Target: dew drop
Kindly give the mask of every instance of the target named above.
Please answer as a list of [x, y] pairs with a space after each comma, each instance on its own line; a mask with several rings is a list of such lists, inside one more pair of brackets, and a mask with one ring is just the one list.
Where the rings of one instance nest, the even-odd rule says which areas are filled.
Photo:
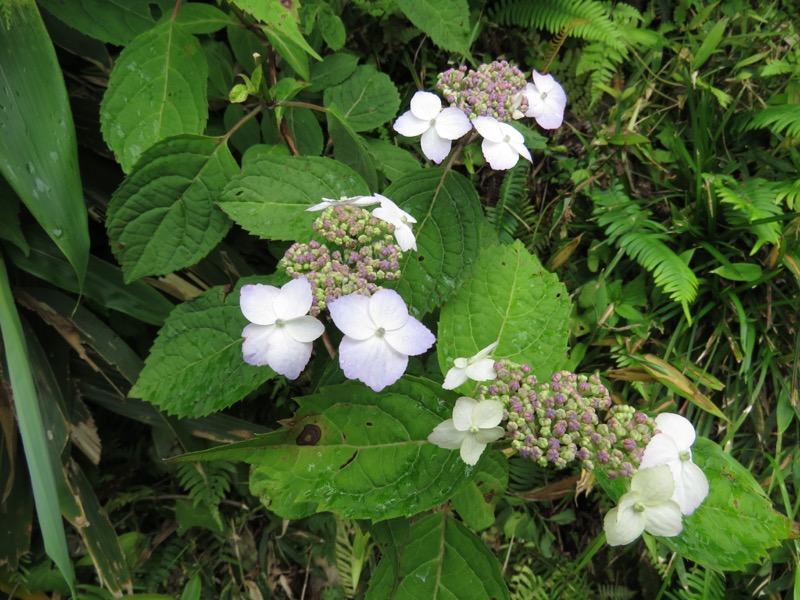
[[63, 230], [60, 228], [54, 228], [51, 232], [54, 237], [59, 238], [63, 235]]

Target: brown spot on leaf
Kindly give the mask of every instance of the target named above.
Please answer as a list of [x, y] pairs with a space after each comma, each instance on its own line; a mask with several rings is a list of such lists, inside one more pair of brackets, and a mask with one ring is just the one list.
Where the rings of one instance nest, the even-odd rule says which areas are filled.
[[297, 445], [304, 446], [309, 446], [314, 445], [321, 439], [321, 429], [316, 425], [307, 424], [303, 429], [296, 439]]

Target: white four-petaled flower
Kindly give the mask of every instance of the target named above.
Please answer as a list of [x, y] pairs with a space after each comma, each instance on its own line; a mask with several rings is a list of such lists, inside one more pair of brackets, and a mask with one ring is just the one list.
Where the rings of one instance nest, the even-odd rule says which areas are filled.
[[533, 83], [528, 83], [522, 93], [528, 101], [528, 107], [525, 116], [534, 118], [543, 129], [556, 129], [562, 124], [567, 98], [562, 86], [550, 75], [543, 75], [534, 70], [532, 74]]
[[279, 288], [261, 284], [244, 285], [240, 291], [240, 310], [251, 323], [241, 332], [244, 339], [242, 350], [244, 362], [258, 367], [268, 365], [277, 373], [292, 379], [297, 378], [310, 359], [313, 341], [322, 335], [325, 327], [316, 319], [308, 315], [313, 300], [311, 284], [304, 278], [297, 278]]
[[644, 470], [662, 465], [669, 466], [675, 482], [675, 486], [673, 498], [679, 505], [683, 514], [688, 515], [692, 514], [709, 493], [709, 483], [702, 469], [692, 462], [691, 447], [695, 440], [695, 431], [691, 422], [680, 415], [669, 413], [662, 413], [655, 418], [656, 427], [660, 432], [653, 436], [645, 449], [639, 469]]
[[416, 219], [406, 212], [401, 209], [391, 200], [379, 194], [375, 194], [375, 198], [380, 202], [380, 206], [372, 210], [373, 216], [395, 226], [394, 234], [398, 244], [402, 251], [417, 250], [416, 240], [410, 225], [416, 223]]
[[377, 392], [397, 381], [404, 373], [408, 363], [408, 356], [421, 354], [430, 348], [435, 341], [435, 336], [418, 320], [410, 316], [402, 298], [393, 290], [381, 289], [370, 297], [354, 294], [346, 295], [328, 303], [331, 318], [339, 329], [345, 334], [339, 347], [339, 357], [340, 365], [346, 377], [360, 380]]
[[504, 434], [504, 429], [499, 426], [503, 416], [503, 406], [501, 402], [494, 400], [477, 401], [468, 397], [460, 397], [456, 402], [453, 412], [453, 417], [437, 425], [428, 437], [429, 442], [446, 449], [460, 449], [460, 456], [467, 465], [475, 465], [478, 461], [487, 444], [500, 439]]
[[393, 127], [400, 134], [409, 137], [421, 136], [421, 147], [425, 156], [439, 165], [449, 153], [452, 145], [452, 141], [461, 137], [470, 131], [472, 127], [468, 118], [461, 110], [455, 107], [450, 107], [443, 109], [440, 98], [431, 92], [419, 91], [412, 97], [409, 111], [400, 116], [395, 122]]
[[306, 211], [320, 211], [330, 207], [346, 205], [355, 206], [367, 206], [379, 203], [379, 199], [373, 196], [358, 196], [350, 197], [342, 196], [340, 199], [334, 199], [322, 198], [322, 202], [314, 205], [306, 209]]
[[494, 368], [494, 360], [488, 357], [497, 345], [496, 341], [469, 358], [463, 358], [459, 357], [454, 360], [454, 365], [447, 373], [442, 388], [451, 390], [456, 388], [464, 383], [469, 379], [480, 382], [496, 379], [497, 373]]
[[492, 117], [480, 116], [471, 121], [475, 128], [484, 138], [481, 146], [484, 157], [494, 170], [507, 170], [516, 165], [520, 156], [532, 162], [530, 153], [524, 145], [524, 139], [521, 133], [508, 124], [499, 121]]
[[620, 498], [619, 505], [608, 512], [604, 520], [604, 527], [607, 543], [613, 546], [627, 544], [639, 537], [643, 531], [659, 536], [671, 537], [679, 534], [682, 530], [682, 516], [680, 507], [672, 498], [674, 483], [669, 467], [664, 465], [650, 469], [641, 469], [634, 473], [631, 483], [631, 490]]

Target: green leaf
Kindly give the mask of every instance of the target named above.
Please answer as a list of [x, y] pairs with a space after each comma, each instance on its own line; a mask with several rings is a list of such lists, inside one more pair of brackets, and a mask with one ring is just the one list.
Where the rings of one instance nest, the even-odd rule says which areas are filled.
[[709, 495], [693, 514], [683, 520], [684, 530], [678, 537], [658, 539], [685, 558], [699, 563], [708, 568], [722, 571], [731, 570], [743, 570], [750, 564], [768, 558], [767, 550], [778, 545], [784, 540], [794, 535], [792, 521], [774, 510], [772, 504], [749, 470], [723, 451], [719, 445], [705, 438], [698, 438], [692, 449], [693, 461], [703, 469], [709, 481], [710, 489]]
[[142, 282], [124, 283], [122, 272], [118, 267], [93, 256], [89, 257], [86, 279], [83, 286], [80, 286], [76, 276], [69, 268], [68, 264], [56, 247], [43, 233], [34, 230], [27, 233], [27, 237], [30, 243], [30, 253], [26, 256], [14, 248], [9, 248], [8, 253], [15, 266], [63, 289], [82, 294], [106, 307], [123, 313], [143, 322], [158, 325], [162, 323], [173, 307], [172, 303], [154, 289]]
[[48, 441], [34, 381], [21, 322], [13, 298], [4, 259], [0, 254], [0, 328], [18, 425], [32, 486], [39, 528], [43, 536], [46, 553], [55, 563], [74, 594], [75, 576], [68, 552], [59, 503], [54, 472], [56, 467], [51, 458]]
[[112, 72], [100, 109], [101, 128], [105, 141], [115, 153], [124, 171], [129, 172], [142, 154], [159, 140], [178, 134], [201, 134], [205, 127], [208, 115], [207, 98], [207, 76], [208, 68], [205, 55], [197, 39], [171, 20], [165, 20], [152, 29], [136, 37], [121, 53]]
[[317, 156], [321, 155], [324, 147], [324, 138], [322, 128], [313, 111], [306, 108], [291, 107], [287, 109], [284, 115], [284, 119], [301, 155], [308, 156]]
[[349, 166], [364, 178], [370, 189], [377, 189], [378, 181], [375, 164], [367, 149], [365, 140], [352, 129], [336, 107], [331, 107], [326, 113], [329, 133], [333, 143], [334, 158]]
[[495, 508], [504, 495], [508, 485], [509, 469], [507, 458], [500, 451], [488, 451], [484, 460], [480, 461], [480, 467], [466, 487], [452, 497], [451, 504], [467, 526], [474, 530], [488, 529], [495, 521]]
[[346, 40], [346, 31], [343, 23], [340, 17], [336, 15], [329, 4], [321, 4], [318, 15], [320, 32], [327, 45], [334, 51], [341, 49], [344, 45]]
[[391, 182], [407, 174], [420, 171], [422, 168], [417, 158], [412, 154], [388, 141], [376, 139], [366, 139], [367, 148], [375, 163], [380, 165], [380, 168], [386, 178]]
[[323, 60], [305, 40], [298, 27], [297, 3], [284, 3], [279, 0], [232, 0], [235, 5], [261, 22], [265, 24], [262, 29], [270, 42], [280, 54], [303, 79], [309, 80], [309, 71], [307, 54], [318, 60]]
[[240, 311], [238, 291], [229, 294], [223, 287], [215, 287], [193, 300], [179, 305], [170, 315], [159, 333], [137, 382], [130, 392], [130, 396], [151, 402], [167, 413], [183, 417], [200, 417], [223, 409], [237, 402], [276, 374], [267, 367], [254, 367], [243, 362], [241, 347], [242, 340], [241, 333], [247, 321]]
[[240, 443], [182, 456], [180, 460], [241, 460], [256, 465], [251, 476], [251, 492], [262, 499], [271, 511], [285, 518], [297, 518], [324, 511], [335, 511], [345, 518], [379, 520], [412, 515], [438, 506], [466, 483], [473, 469], [461, 461], [458, 452], [440, 449], [426, 440], [432, 429], [450, 415], [453, 396], [432, 382], [406, 376], [379, 395], [356, 381], [324, 388], [317, 394], [297, 399], [298, 411], [284, 429]]
[[214, 6], [208, 4], [192, 3], [183, 3], [178, 12], [176, 21], [187, 32], [193, 34], [208, 34], [216, 32], [234, 23], [234, 20], [227, 14]]
[[40, 4], [49, 12], [67, 24], [90, 37], [119, 46], [125, 46], [138, 35], [152, 28], [161, 15], [156, 13], [165, 13], [171, 10], [175, 3], [171, 0], [38, 0]]
[[703, 42], [696, 53], [691, 67], [693, 71], [698, 69], [707, 61], [717, 48], [723, 39], [729, 21], [729, 17], [722, 17], [703, 38]]
[[499, 342], [492, 356], [529, 364], [534, 374], [541, 380], [549, 380], [550, 375], [561, 368], [566, 360], [569, 321], [571, 305], [567, 291], [556, 275], [547, 272], [535, 256], [531, 255], [517, 240], [513, 245], [496, 245], [482, 251], [469, 279], [452, 300], [442, 307], [438, 332], [437, 353], [442, 373], [447, 373], [456, 357], [469, 357], [493, 342]]
[[399, 600], [429, 598], [439, 598], [451, 600], [466, 598], [509, 599], [509, 593], [504, 581], [497, 556], [487, 547], [485, 543], [464, 525], [447, 516], [445, 510], [426, 516], [410, 526], [406, 543], [399, 547], [383, 549], [384, 556], [373, 574], [366, 596], [366, 600]]
[[400, 99], [398, 92], [388, 75], [378, 72], [373, 65], [364, 65], [356, 68], [352, 75], [341, 84], [326, 89], [324, 93], [324, 105], [329, 108], [335, 106], [353, 131], [362, 132], [377, 128], [393, 118], [399, 109]]
[[0, 173], [67, 258], [81, 286], [85, 275], [89, 251], [88, 223], [78, 165], [77, 148], [71, 110], [61, 70], [48, 34], [33, 0], [19, 0], [12, 3], [10, 9], [10, 28], [0, 30]]
[[237, 223], [251, 233], [260, 237], [276, 240], [308, 239], [312, 233], [311, 226], [318, 214], [307, 212], [306, 208], [320, 202], [323, 197], [335, 199], [345, 196], [368, 195], [372, 193], [359, 175], [343, 164], [328, 158], [259, 155], [245, 162], [240, 175], [233, 178], [223, 191], [219, 203], [221, 208]]
[[311, 86], [307, 89], [311, 92], [321, 92], [344, 81], [355, 71], [358, 61], [357, 56], [342, 52], [327, 55], [322, 62], [315, 63], [310, 67], [311, 81]]
[[19, 218], [20, 199], [4, 179], [0, 176], [0, 239], [6, 240], [16, 245], [18, 249], [25, 253], [29, 253], [29, 246], [23, 235]]
[[466, 279], [479, 254], [482, 212], [476, 191], [470, 182], [460, 174], [440, 168], [432, 168], [409, 174], [395, 181], [383, 193], [418, 220], [413, 229], [417, 242], [418, 252], [405, 252], [401, 261], [402, 277], [394, 288], [403, 296], [416, 316], [427, 314], [451, 297]]
[[397, 0], [397, 4], [400, 9], [413, 24], [431, 38], [434, 44], [443, 49], [461, 54], [470, 57], [469, 40], [471, 29], [469, 21], [469, 6], [467, 0]]
[[214, 203], [227, 182], [238, 173], [238, 166], [230, 153], [225, 139], [185, 135], [163, 139], [144, 153], [134, 169], [113, 195], [108, 207], [107, 228], [112, 247], [121, 264], [127, 282], [149, 275], [163, 275], [195, 264], [222, 240], [232, 223]]

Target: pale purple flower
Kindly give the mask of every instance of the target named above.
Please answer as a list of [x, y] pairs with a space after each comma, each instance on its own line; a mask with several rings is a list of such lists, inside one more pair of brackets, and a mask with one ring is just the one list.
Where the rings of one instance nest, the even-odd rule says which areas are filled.
[[524, 145], [524, 139], [521, 133], [508, 124], [500, 122], [493, 118], [481, 116], [472, 121], [475, 128], [484, 138], [481, 148], [485, 158], [494, 170], [507, 170], [516, 165], [520, 156], [532, 162], [530, 153]]
[[310, 359], [313, 341], [322, 335], [325, 327], [316, 319], [308, 315], [313, 300], [311, 284], [304, 278], [297, 278], [279, 288], [268, 285], [258, 284], [244, 285], [240, 291], [240, 308], [245, 317], [251, 322], [242, 332], [244, 339], [242, 347], [243, 358], [246, 363], [256, 366], [269, 366], [277, 373], [292, 379], [297, 378]]
[[493, 400], [478, 401], [467, 397], [461, 397], [456, 402], [453, 412], [453, 417], [437, 425], [428, 437], [429, 442], [446, 449], [459, 449], [462, 460], [469, 465], [475, 465], [478, 461], [487, 444], [502, 438], [505, 432], [503, 428], [499, 426], [503, 416], [503, 406], [501, 402]]
[[675, 481], [675, 488], [673, 498], [679, 505], [683, 514], [691, 515], [709, 494], [709, 483], [702, 469], [692, 462], [691, 448], [696, 436], [692, 423], [681, 415], [670, 413], [662, 413], [655, 418], [655, 426], [661, 432], [654, 435], [646, 447], [639, 470], [665, 465], [669, 467]]
[[524, 115], [528, 117], [533, 117], [543, 129], [557, 129], [562, 123], [567, 100], [566, 94], [562, 86], [550, 75], [543, 75], [534, 70], [532, 74], [533, 83], [528, 83], [522, 93], [528, 101], [528, 108]]
[[367, 206], [379, 203], [381, 201], [373, 196], [358, 196], [350, 197], [342, 196], [340, 199], [334, 199], [322, 198], [322, 202], [314, 205], [306, 209], [306, 211], [320, 211], [330, 207], [346, 205], [355, 206]]
[[375, 194], [375, 198], [380, 202], [380, 206], [372, 210], [372, 215], [377, 218], [389, 223], [395, 227], [394, 234], [401, 251], [417, 250], [416, 240], [412, 230], [411, 224], [417, 223], [416, 219], [406, 212], [401, 209], [391, 200], [379, 194]]
[[454, 365], [447, 373], [442, 388], [451, 390], [456, 388], [464, 383], [469, 379], [480, 382], [496, 379], [497, 373], [494, 368], [494, 361], [490, 356], [491, 352], [496, 348], [498, 342], [494, 342], [480, 351], [472, 357], [466, 358], [459, 357], [454, 360]]
[[440, 98], [431, 92], [419, 91], [412, 97], [409, 111], [400, 116], [394, 123], [394, 129], [403, 136], [414, 137], [421, 135], [421, 147], [425, 156], [439, 165], [449, 153], [452, 145], [452, 140], [456, 140], [470, 131], [471, 125], [466, 115], [459, 108], [451, 107], [443, 109]]
[[630, 491], [622, 496], [617, 507], [608, 512], [604, 520], [604, 527], [607, 543], [613, 546], [627, 544], [635, 540], [645, 531], [655, 536], [674, 537], [682, 531], [682, 519], [681, 510], [677, 503], [671, 499], [674, 489], [674, 482], [668, 466], [659, 466], [651, 469], [639, 470], [633, 475]]
[[343, 296], [328, 303], [331, 318], [339, 329], [345, 334], [339, 347], [339, 363], [346, 377], [359, 380], [377, 392], [394, 383], [403, 375], [408, 364], [408, 356], [421, 354], [430, 348], [435, 341], [435, 336], [420, 322], [409, 314], [403, 299], [393, 290], [381, 289], [370, 297], [354, 294]]

